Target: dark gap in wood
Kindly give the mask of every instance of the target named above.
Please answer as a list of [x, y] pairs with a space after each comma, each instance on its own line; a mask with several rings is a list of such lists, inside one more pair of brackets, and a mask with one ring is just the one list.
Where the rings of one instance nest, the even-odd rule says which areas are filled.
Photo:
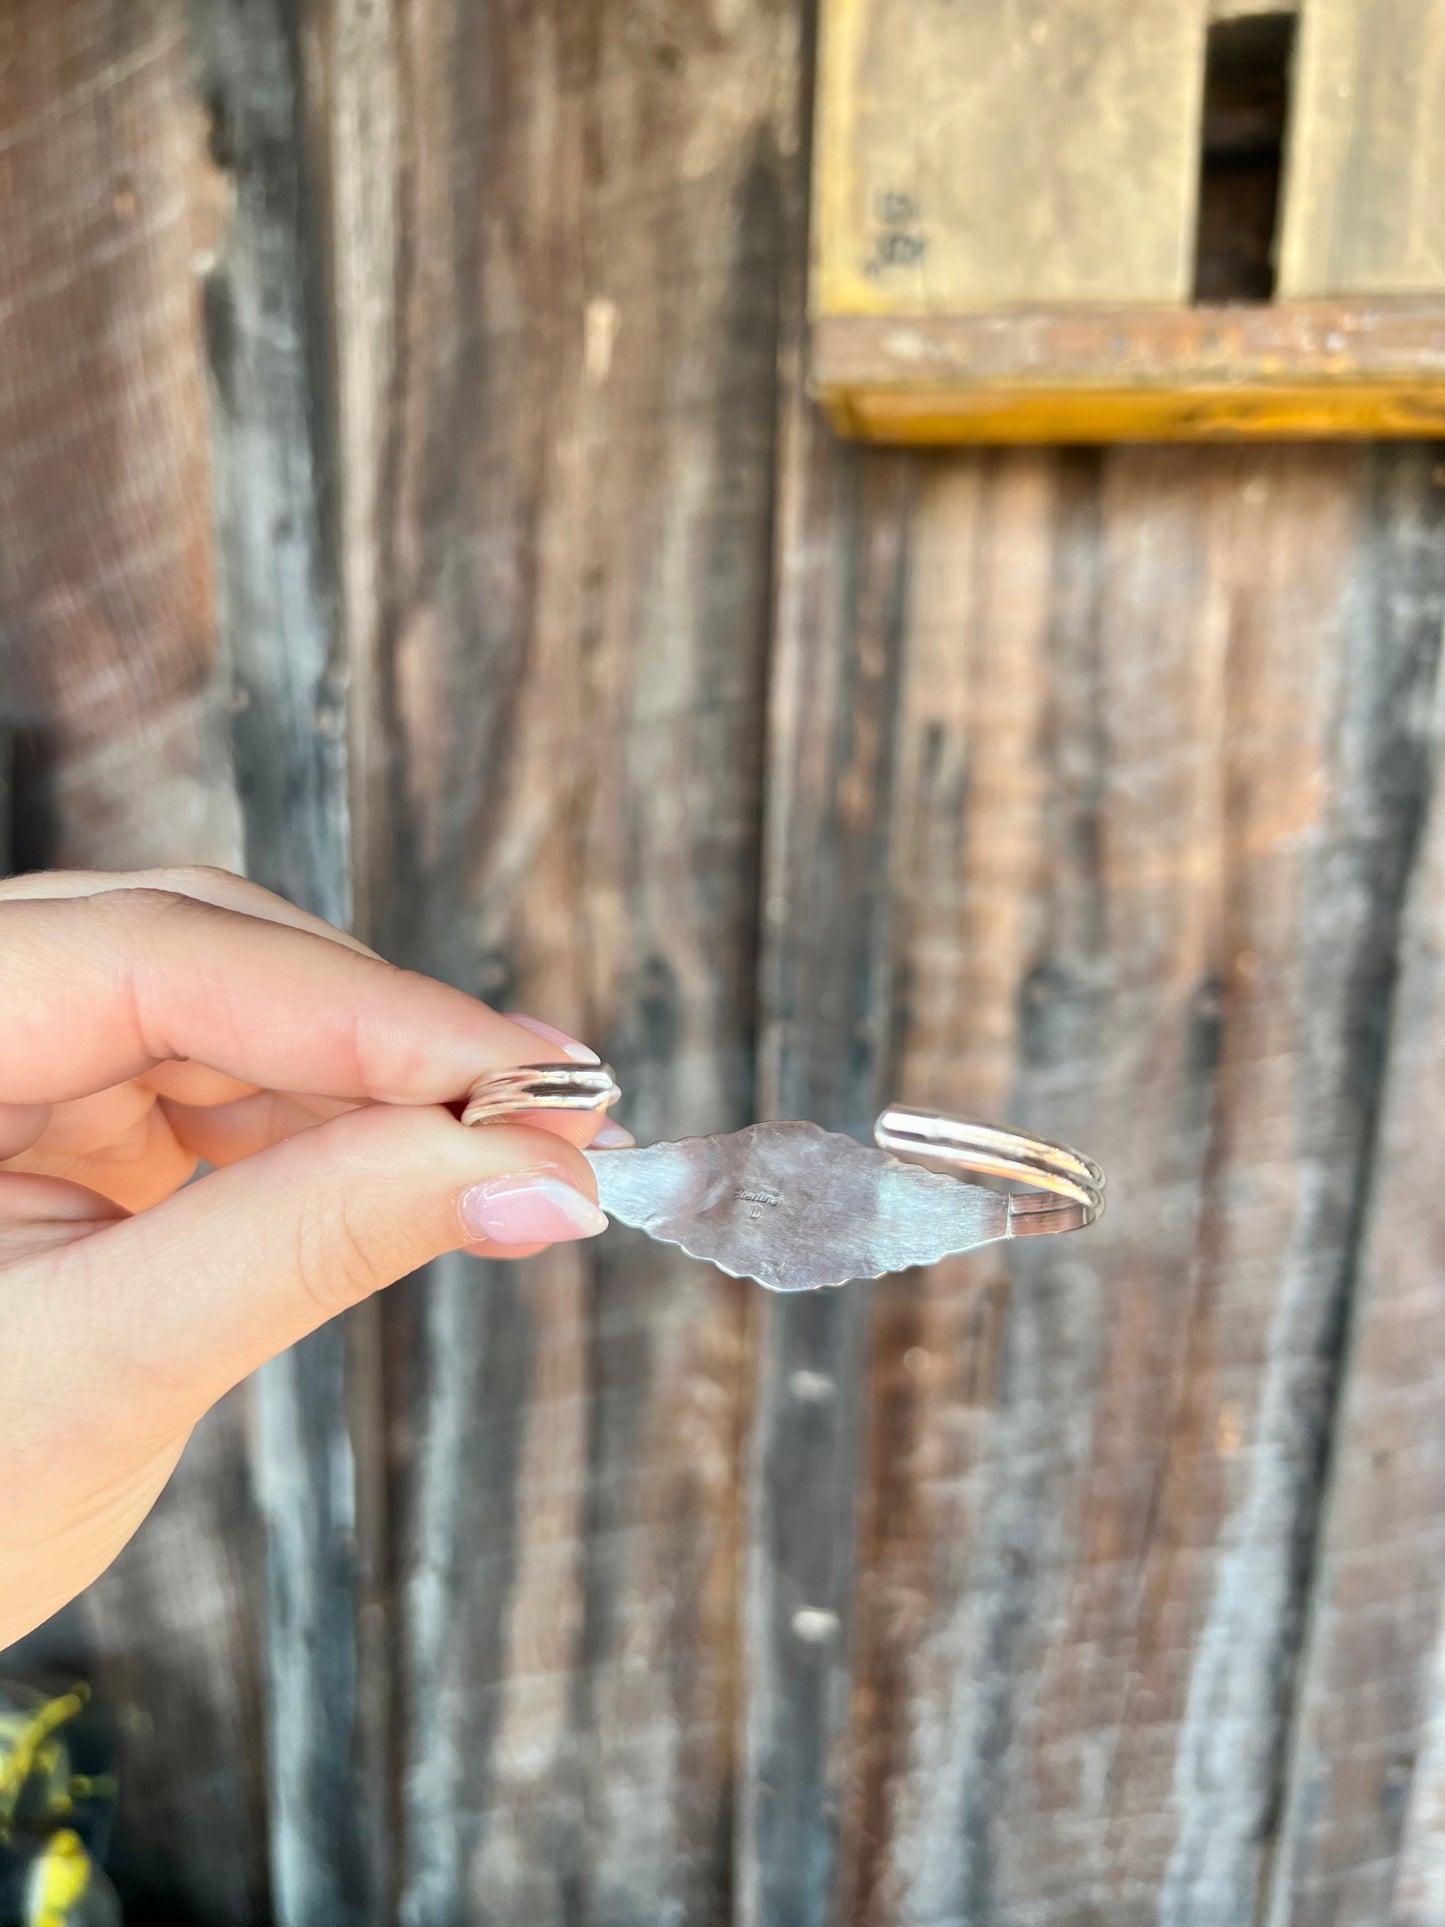
[[4, 854], [10, 874], [20, 874], [53, 866], [61, 837], [61, 811], [56, 792], [58, 752], [51, 730], [27, 726], [18, 730], [10, 740], [5, 776], [8, 791]]
[[13, 758], [13, 739], [7, 726], [0, 722], [0, 875], [10, 875], [12, 864], [11, 809]]
[[[313, 195], [317, 159], [304, 140], [305, 70], [298, 9], [284, 0], [239, 9], [191, 0], [191, 46], [211, 165], [225, 174], [230, 210], [223, 246], [203, 285], [223, 665], [237, 693], [230, 736], [249, 877], [341, 928], [352, 913], [346, 694], [332, 488], [337, 428], [328, 384], [330, 320], [317, 264], [326, 244]], [[376, 1822], [387, 1805], [389, 1693], [385, 1625], [387, 1554], [382, 1490], [380, 1307], [373, 1302], [318, 1330], [269, 1364], [258, 1384], [254, 1474], [267, 1497], [264, 1569], [265, 1753], [274, 1914], [281, 1927], [323, 1918], [339, 1927], [371, 1927], [388, 1918], [389, 1833]]]
[[1201, 134], [1201, 161], [1193, 289], [1195, 303], [1268, 303], [1274, 296], [1276, 234], [1295, 31], [1295, 14], [1279, 11], [1214, 22], [1207, 35]]

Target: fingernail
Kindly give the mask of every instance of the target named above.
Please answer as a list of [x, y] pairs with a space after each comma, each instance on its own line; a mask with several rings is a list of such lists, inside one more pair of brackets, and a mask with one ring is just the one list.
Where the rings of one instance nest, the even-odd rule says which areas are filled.
[[592, 1140], [592, 1147], [601, 1149], [618, 1148], [628, 1148], [636, 1145], [636, 1139], [626, 1128], [610, 1119], [605, 1119], [598, 1129]]
[[506, 1176], [471, 1187], [459, 1200], [459, 1213], [464, 1227], [474, 1238], [505, 1246], [560, 1243], [594, 1236], [608, 1227], [608, 1217], [576, 1188], [555, 1175], [539, 1172]]
[[602, 1061], [595, 1051], [558, 1028], [544, 1021], [529, 1016], [507, 1012], [508, 1020], [528, 1030], [561, 1049], [574, 1062], [597, 1066]]

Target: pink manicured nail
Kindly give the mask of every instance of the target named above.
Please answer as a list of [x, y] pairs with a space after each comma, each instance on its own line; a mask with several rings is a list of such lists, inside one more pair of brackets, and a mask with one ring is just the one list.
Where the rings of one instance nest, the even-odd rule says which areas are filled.
[[609, 1226], [607, 1216], [581, 1192], [557, 1176], [543, 1172], [505, 1176], [469, 1188], [458, 1202], [462, 1223], [471, 1236], [506, 1247], [565, 1242], [595, 1236]]
[[601, 1059], [595, 1051], [558, 1028], [544, 1021], [529, 1016], [507, 1012], [508, 1020], [530, 1031], [564, 1051], [569, 1058], [576, 1062], [589, 1065], [600, 1065]]
[[605, 1119], [592, 1139], [592, 1147], [600, 1149], [619, 1148], [629, 1148], [636, 1144], [636, 1138], [624, 1127], [610, 1119]]

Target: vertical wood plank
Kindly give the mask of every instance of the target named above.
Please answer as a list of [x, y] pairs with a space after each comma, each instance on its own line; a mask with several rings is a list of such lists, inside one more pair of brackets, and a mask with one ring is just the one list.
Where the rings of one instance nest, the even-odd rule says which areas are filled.
[[[390, 955], [586, 1035], [618, 1068], [629, 1120], [642, 1136], [731, 1127], [751, 1113], [754, 935], [769, 571], [782, 145], [795, 125], [794, 9], [749, 0], [738, 8], [670, 11], [494, 4], [334, 11], [325, 41], [338, 290], [343, 423], [342, 566], [367, 757], [357, 777], [370, 931]], [[722, 1918], [728, 1889], [737, 1487], [746, 1292], [676, 1254], [615, 1233], [600, 1252], [561, 1252], [522, 1271], [453, 1259], [387, 1302], [387, 1355], [394, 1365], [393, 1483], [402, 1615], [399, 1916], [408, 1923], [486, 1914], [534, 1922]], [[398, 157], [394, 190], [372, 142]]]
[[[888, 1038], [888, 834], [893, 776], [892, 737], [906, 581], [900, 532], [912, 471], [907, 461], [836, 446], [804, 397], [795, 347], [783, 370], [787, 396], [780, 453], [779, 564], [771, 711], [761, 996], [759, 1110], [765, 1116], [804, 1117], [866, 1139], [881, 1103]], [[758, 1309], [758, 1366], [750, 1458], [750, 1538], [744, 1575], [745, 1711], [738, 1810], [737, 1917], [753, 1927], [818, 1927], [834, 1918], [842, 1760], [849, 1710], [848, 1654], [858, 1447], [869, 1295], [864, 1287], [834, 1293], [765, 1301]]]
[[1445, 158], [1445, 12], [1419, 0], [1302, 0], [1280, 239], [1279, 293], [1296, 299], [1371, 293], [1384, 296], [1424, 295], [1445, 288], [1445, 214], [1435, 187]]
[[[334, 528], [329, 486], [334, 454], [327, 382], [328, 329], [323, 307], [324, 242], [317, 225], [306, 147], [306, 106], [297, 10], [282, 0], [192, 0], [198, 63], [209, 109], [211, 158], [230, 208], [220, 255], [205, 281], [223, 631], [232, 682], [235, 757], [248, 875], [344, 929], [352, 914], [345, 700], [347, 679], [334, 573]], [[388, 1917], [386, 1653], [382, 1637], [384, 1525], [380, 1502], [382, 1395], [375, 1305], [328, 1325], [265, 1367], [256, 1379], [256, 1481], [266, 1529], [266, 1630], [271, 1865], [276, 1916], [281, 1923], [368, 1923]]]
[[1420, 701], [1435, 676], [1442, 585], [1421, 550], [1395, 554], [1388, 528], [1437, 512], [1419, 455], [1125, 452], [1101, 457], [1015, 455], [931, 466], [913, 518], [893, 848], [901, 896], [896, 973], [903, 1097], [1007, 1114], [1080, 1142], [1109, 1168], [1116, 1209], [1096, 1232], [879, 1288], [855, 1715], [860, 1753], [845, 1911], [858, 1919], [1214, 1923], [1252, 1916], [1272, 1817], [1373, 1121], [1396, 930], [1426, 781]]
[[[883, 1098], [891, 996], [888, 857], [899, 646], [908, 598], [903, 527], [917, 466], [910, 459], [839, 444], [807, 395], [809, 112], [817, 55], [815, 9], [799, 9], [807, 34], [797, 79], [798, 141], [790, 174], [780, 363], [774, 573], [758, 987], [758, 1116], [803, 1117], [866, 1139]], [[741, 1689], [733, 1859], [735, 1917], [747, 1927], [821, 1927], [835, 1918], [843, 1794], [849, 1759], [853, 1568], [869, 1294], [857, 1285], [805, 1298], [762, 1297], [754, 1310], [754, 1371], [747, 1473], [747, 1539], [741, 1555]], [[822, 105], [817, 137], [824, 146], [841, 131], [829, 120], [837, 89]], [[814, 201], [825, 237], [837, 206]], [[846, 56], [833, 40], [834, 78]]]
[[[189, 860], [234, 863], [239, 840], [216, 650], [202, 370], [193, 267], [199, 209], [199, 140], [180, 5], [65, 0], [7, 7], [0, 16], [0, 509], [0, 645], [6, 718], [16, 732], [13, 863], [124, 867]], [[107, 1575], [4, 1662], [74, 1666], [114, 1708], [122, 1735], [121, 1808], [111, 1864], [125, 1904], [138, 1915], [240, 1925], [268, 1914], [257, 1626], [257, 1521], [246, 1461], [244, 1403], [232, 1396], [203, 1422], [150, 1518]]]
[[[1440, 786], [1441, 714], [1438, 675], [1432, 717], [1424, 677], [1380, 691], [1381, 701], [1414, 707], [1415, 759], [1430, 758], [1431, 809], [1402, 932], [1399, 986], [1390, 1027], [1387, 1081], [1359, 1266], [1358, 1300], [1345, 1357], [1341, 1420], [1331, 1446], [1331, 1466], [1271, 1892], [1270, 1927], [1427, 1922], [1442, 1909], [1441, 1606], [1445, 1588], [1445, 1480], [1439, 1447], [1445, 1362], [1441, 1336], [1439, 1189], [1428, 1152], [1445, 1064], [1439, 952], [1445, 867], [1445, 797]], [[1431, 491], [1395, 486], [1379, 494], [1380, 589], [1415, 631], [1417, 650], [1429, 661], [1442, 618], [1439, 552], [1445, 491], [1436, 467]], [[1400, 786], [1422, 775], [1401, 768]]]
[[214, 688], [215, 646], [202, 381], [197, 357], [191, 244], [197, 136], [186, 67], [185, 22], [178, 2], [128, 10], [99, 0], [65, 0], [64, 5], [15, 4], [0, 22], [0, 138], [6, 176], [0, 356], [0, 510], [7, 523], [0, 568], [9, 710], [17, 729], [25, 794], [19, 860], [122, 865], [224, 854], [235, 847], [235, 803], [224, 760], [224, 720]]

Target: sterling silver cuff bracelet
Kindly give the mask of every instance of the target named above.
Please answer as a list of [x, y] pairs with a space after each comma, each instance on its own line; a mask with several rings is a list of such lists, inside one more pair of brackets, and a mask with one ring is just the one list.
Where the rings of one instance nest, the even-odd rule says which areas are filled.
[[[1058, 1143], [937, 1113], [893, 1106], [874, 1123], [875, 1148], [806, 1122], [767, 1122], [727, 1134], [585, 1153], [597, 1179], [600, 1204], [609, 1215], [739, 1276], [781, 1292], [814, 1289], [926, 1265], [998, 1240], [1073, 1231], [1094, 1223], [1104, 1212], [1104, 1174], [1094, 1162]], [[537, 1110], [598, 1111], [620, 1096], [611, 1069], [548, 1065], [493, 1072], [474, 1085], [461, 1121], [477, 1125]], [[965, 1181], [955, 1173], [1005, 1180], [1028, 1188], [1007, 1193]], [[946, 1174], [903, 1161], [895, 1152], [945, 1165]]]

